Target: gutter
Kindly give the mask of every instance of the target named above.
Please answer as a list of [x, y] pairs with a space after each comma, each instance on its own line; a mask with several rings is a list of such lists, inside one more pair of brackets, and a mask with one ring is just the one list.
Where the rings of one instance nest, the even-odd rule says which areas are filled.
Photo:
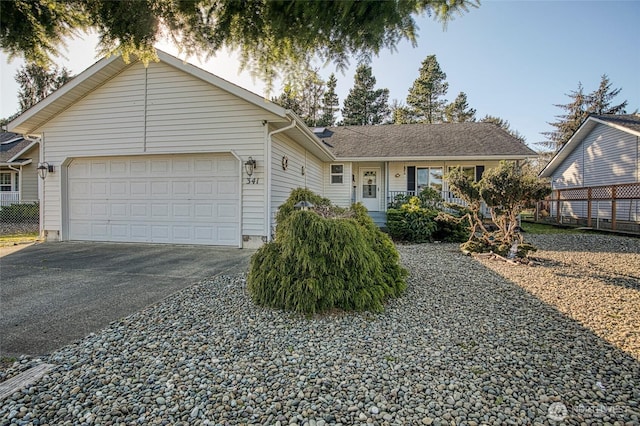
[[272, 156], [272, 136], [279, 133], [295, 128], [297, 124], [294, 117], [290, 124], [284, 127], [272, 131], [267, 134], [267, 157], [265, 158], [266, 184], [267, 189], [266, 212], [266, 221], [265, 225], [266, 237], [267, 242], [271, 241], [271, 229], [272, 215], [271, 210], [272, 188], [271, 160]]

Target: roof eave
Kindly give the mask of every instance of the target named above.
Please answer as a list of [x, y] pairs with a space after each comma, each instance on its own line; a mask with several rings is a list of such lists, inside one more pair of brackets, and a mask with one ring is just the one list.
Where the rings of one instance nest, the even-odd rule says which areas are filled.
[[[77, 76], [37, 104], [7, 124], [7, 130], [23, 134], [32, 133], [53, 117], [63, 111], [71, 105], [127, 68], [139, 61], [133, 61], [127, 63], [119, 56], [111, 56], [99, 60]], [[238, 86], [160, 50], [156, 50], [160, 61], [211, 84], [267, 111], [284, 118], [287, 110], [265, 98]], [[110, 65], [115, 65], [108, 73], [92, 82], [89, 80]], [[46, 116], [37, 118], [46, 112]]]
[[22, 161], [14, 161], [0, 162], [0, 166], [4, 167], [21, 166], [25, 166], [32, 163], [34, 161], [31, 159], [26, 159]]
[[[41, 126], [51, 118], [64, 110], [101, 84], [92, 84], [82, 91], [80, 86], [84, 84], [93, 76], [110, 65], [119, 60], [122, 66], [116, 68], [119, 71], [131, 65], [124, 63], [120, 56], [109, 56], [98, 61], [54, 92], [7, 124], [7, 130], [18, 133], [26, 134], [31, 133]], [[77, 97], [66, 102], [59, 102], [75, 90], [81, 90]], [[49, 118], [45, 118], [40, 120], [36, 120], [36, 116], [48, 109], [52, 109]], [[105, 78], [101, 83], [106, 81], [110, 78]], [[110, 76], [116, 75], [116, 72]]]
[[297, 114], [290, 110], [286, 110], [286, 115], [292, 120], [296, 122], [296, 127], [313, 145], [317, 152], [316, 154], [321, 160], [326, 161], [334, 161], [336, 157], [329, 149], [313, 132], [304, 122]]
[[592, 131], [595, 126], [595, 122], [606, 124], [601, 120], [596, 120], [592, 117], [588, 117], [585, 121], [564, 145], [560, 148], [543, 169], [538, 176], [542, 178], [551, 177], [555, 171], [588, 134]]

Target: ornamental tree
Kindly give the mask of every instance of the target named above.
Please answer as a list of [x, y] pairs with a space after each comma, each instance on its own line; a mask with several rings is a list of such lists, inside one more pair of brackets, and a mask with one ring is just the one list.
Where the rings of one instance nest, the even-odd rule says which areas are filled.
[[[527, 173], [521, 166], [514, 162], [502, 161], [498, 167], [485, 171], [482, 178], [479, 182], [473, 182], [472, 178], [465, 175], [458, 167], [449, 173], [446, 178], [451, 191], [468, 203], [469, 213], [467, 217], [472, 227], [472, 233], [469, 240], [461, 246], [463, 250], [474, 252], [482, 252], [491, 251], [505, 256], [513, 246], [520, 246], [519, 255], [525, 256], [528, 250], [536, 250], [533, 246], [523, 244], [524, 240], [518, 229], [518, 218], [522, 210], [549, 195], [551, 190], [547, 183], [539, 179], [531, 173]], [[481, 201], [485, 202], [489, 210], [496, 231], [489, 231], [480, 214], [480, 206]]]

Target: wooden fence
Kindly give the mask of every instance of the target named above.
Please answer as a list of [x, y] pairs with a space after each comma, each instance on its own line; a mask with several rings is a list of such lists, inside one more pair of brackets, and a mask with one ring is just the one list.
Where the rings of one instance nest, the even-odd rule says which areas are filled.
[[640, 182], [626, 184], [598, 186], [579, 188], [570, 188], [554, 190], [551, 196], [538, 204], [536, 215], [538, 219], [545, 210], [548, 215], [558, 223], [575, 224], [600, 229], [620, 230], [634, 232], [640, 232]]

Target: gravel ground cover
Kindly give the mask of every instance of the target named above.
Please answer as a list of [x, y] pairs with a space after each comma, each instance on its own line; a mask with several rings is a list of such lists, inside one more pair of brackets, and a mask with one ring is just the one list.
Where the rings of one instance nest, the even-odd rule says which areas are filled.
[[[504, 276], [503, 265], [484, 263], [460, 254], [452, 243], [400, 246], [402, 261], [411, 270], [407, 295], [390, 303], [384, 313], [336, 314], [310, 318], [254, 307], [249, 298], [243, 276], [221, 277], [201, 282], [41, 360], [23, 359], [8, 375], [44, 360], [58, 366], [36, 384], [1, 401], [0, 424], [68, 424], [275, 425], [300, 424], [317, 425], [340, 424], [408, 425], [603, 424], [633, 425], [640, 423], [640, 360], [602, 338], [558, 308]], [[621, 277], [619, 268], [597, 269], [599, 275], [611, 274], [611, 291], [634, 290], [633, 270]], [[558, 260], [550, 259], [536, 267], [514, 266], [535, 281], [539, 275], [549, 281], [544, 268], [555, 268]], [[559, 269], [571, 278], [591, 269], [574, 255], [575, 265]], [[564, 234], [537, 243], [575, 250]], [[595, 244], [607, 244], [607, 239], [584, 239], [590, 253], [610, 253]], [[615, 251], [612, 260], [639, 253], [637, 243], [624, 240], [630, 251]]]

